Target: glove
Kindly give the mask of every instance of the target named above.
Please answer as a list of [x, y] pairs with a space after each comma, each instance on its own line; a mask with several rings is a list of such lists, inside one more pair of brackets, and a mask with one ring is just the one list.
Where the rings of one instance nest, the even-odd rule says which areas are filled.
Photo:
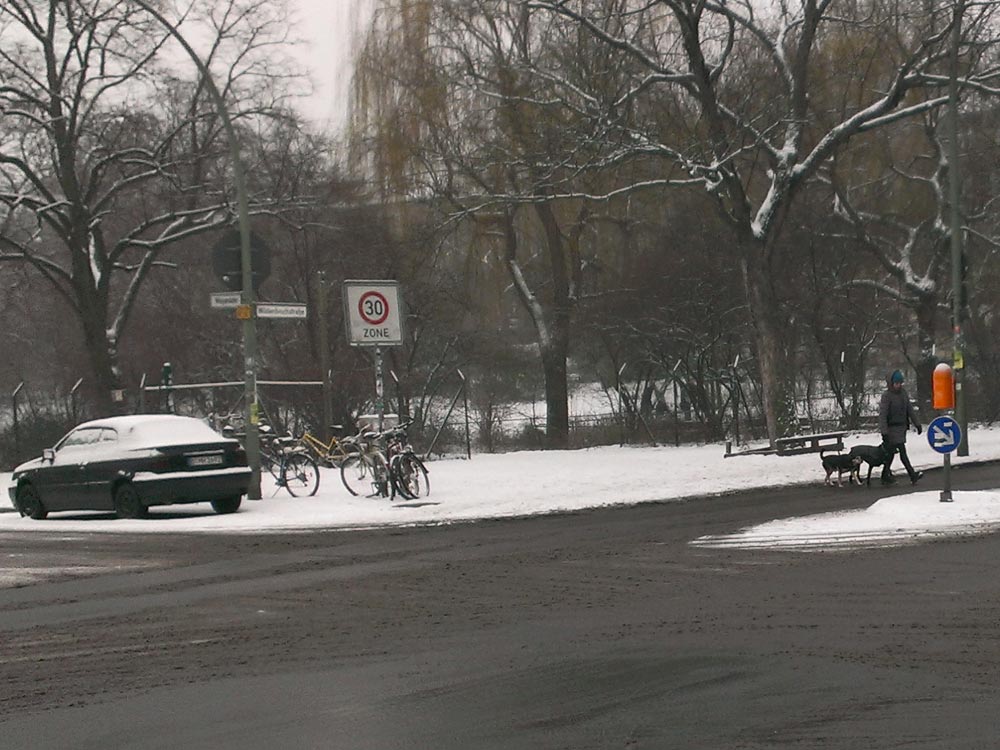
[[922, 427], [920, 424], [916, 424], [918, 425], [915, 425], [915, 430], [918, 435], [922, 434]]

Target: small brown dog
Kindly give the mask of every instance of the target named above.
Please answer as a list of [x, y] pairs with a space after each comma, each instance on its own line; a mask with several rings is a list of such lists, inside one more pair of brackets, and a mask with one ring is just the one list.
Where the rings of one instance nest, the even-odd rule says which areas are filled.
[[834, 485], [832, 478], [833, 473], [837, 471], [837, 486], [843, 487], [842, 478], [844, 473], [848, 473], [848, 480], [849, 484], [853, 482], [860, 486], [862, 483], [860, 479], [860, 469], [863, 459], [859, 456], [853, 456], [849, 454], [839, 454], [824, 455], [821, 450], [822, 466], [826, 473], [824, 484], [830, 486]]

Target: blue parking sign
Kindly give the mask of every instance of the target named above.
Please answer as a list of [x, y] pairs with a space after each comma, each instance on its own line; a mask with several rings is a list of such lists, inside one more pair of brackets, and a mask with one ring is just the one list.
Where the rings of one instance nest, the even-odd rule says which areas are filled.
[[927, 430], [927, 439], [931, 448], [940, 454], [947, 454], [956, 450], [961, 442], [962, 434], [960, 425], [951, 416], [939, 416], [930, 423]]

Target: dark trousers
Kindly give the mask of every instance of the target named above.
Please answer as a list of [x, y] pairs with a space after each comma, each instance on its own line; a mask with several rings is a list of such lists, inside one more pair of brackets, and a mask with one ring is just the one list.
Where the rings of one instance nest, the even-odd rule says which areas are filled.
[[902, 463], [912, 481], [916, 474], [909, 460], [906, 449], [905, 443], [885, 443], [884, 446], [888, 454], [888, 457], [883, 467], [882, 478], [887, 479], [891, 474], [890, 468], [896, 453], [898, 453]]

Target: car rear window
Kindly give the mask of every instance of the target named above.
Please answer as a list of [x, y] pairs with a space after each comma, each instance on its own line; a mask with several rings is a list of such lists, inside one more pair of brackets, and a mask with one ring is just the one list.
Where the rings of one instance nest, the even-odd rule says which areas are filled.
[[154, 447], [215, 442], [222, 442], [225, 438], [201, 421], [193, 418], [176, 417], [165, 419], [155, 419], [133, 425], [128, 432], [127, 441], [135, 447]]

